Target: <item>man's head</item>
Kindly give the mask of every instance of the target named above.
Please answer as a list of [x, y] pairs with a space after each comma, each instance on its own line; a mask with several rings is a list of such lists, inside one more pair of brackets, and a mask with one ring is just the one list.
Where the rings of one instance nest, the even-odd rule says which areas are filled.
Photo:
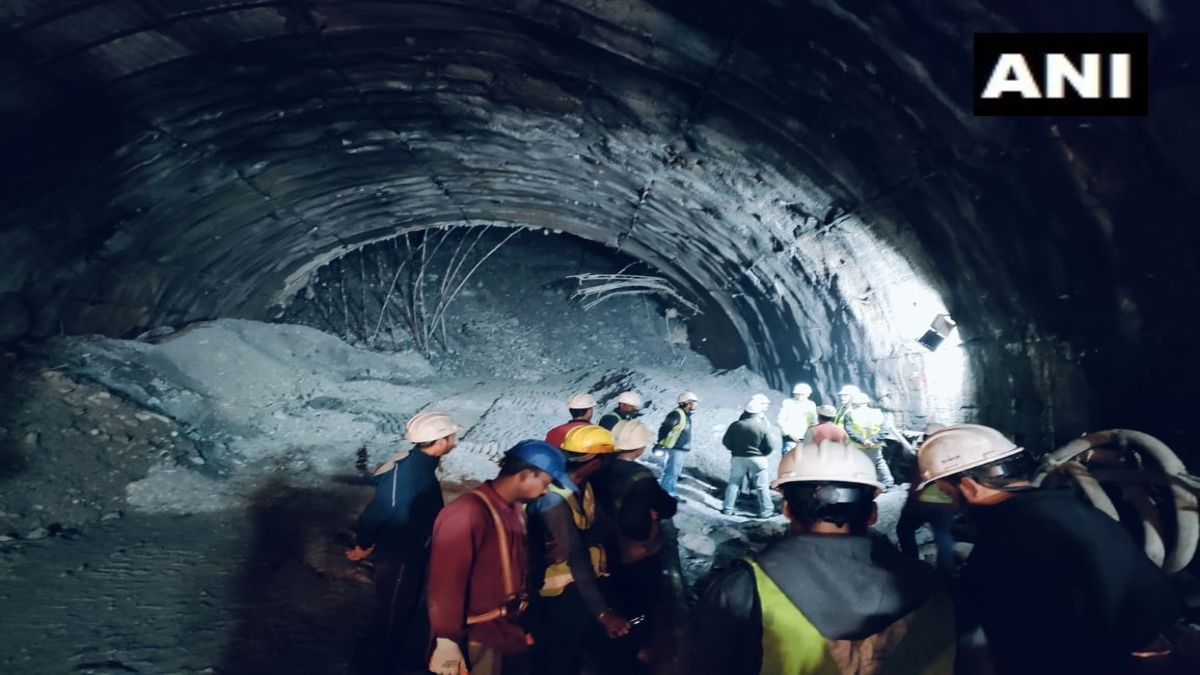
[[621, 454], [621, 459], [633, 460], [638, 458], [649, 444], [654, 440], [654, 435], [641, 421], [631, 420], [622, 420], [615, 423], [611, 432], [616, 450]]
[[641, 396], [632, 391], [621, 392], [617, 399], [617, 410], [624, 415], [629, 415], [638, 411], [643, 404]]
[[825, 441], [820, 444], [806, 444], [783, 457], [780, 462], [777, 479], [771, 485], [784, 495], [784, 513], [792, 523], [792, 531], [796, 533], [864, 534], [875, 521], [877, 514], [874, 498], [882, 491], [882, 484], [876, 479], [874, 464], [864, 453], [839, 443]]
[[560, 451], [544, 441], [530, 439], [519, 442], [507, 451], [500, 461], [500, 471], [496, 481], [500, 484], [497, 488], [498, 492], [502, 490], [510, 495], [514, 501], [525, 502], [533, 501], [546, 493], [552, 483], [557, 482], [561, 484], [569, 480], [566, 473], [566, 461]]
[[929, 435], [918, 449], [918, 464], [921, 479], [918, 490], [936, 481], [940, 489], [955, 498], [956, 502], [975, 505], [986, 505], [1006, 500], [1011, 492], [1030, 488], [1029, 479], [1034, 468], [1032, 460], [1026, 452], [995, 429], [982, 425], [962, 424], [942, 428]]
[[750, 399], [744, 408], [744, 412], [751, 414], [760, 414], [764, 413], [769, 409], [770, 403], [770, 399], [766, 396], [762, 394], [755, 394]]
[[840, 405], [848, 405], [852, 396], [856, 393], [860, 393], [859, 388], [853, 385], [844, 385], [838, 393], [837, 393]]
[[452, 451], [457, 443], [457, 434], [462, 432], [463, 428], [454, 423], [447, 414], [438, 412], [427, 412], [416, 415], [407, 422], [406, 426], [405, 439], [413, 444], [423, 453], [436, 457], [440, 457]]
[[822, 423], [826, 422], [830, 422], [834, 420], [837, 414], [837, 408], [831, 405], [822, 405], [817, 408], [817, 413], [818, 421]]
[[580, 484], [608, 464], [618, 453], [613, 437], [610, 431], [598, 425], [578, 425], [569, 431], [563, 441], [561, 447], [567, 463], [567, 472]]
[[699, 399], [693, 392], [683, 392], [677, 397], [677, 401], [681, 409], [689, 412], [695, 409]]
[[567, 405], [572, 419], [577, 419], [590, 420], [596, 405], [596, 399], [589, 393], [577, 393], [568, 398]]
[[808, 399], [811, 395], [813, 391], [812, 387], [806, 383], [796, 383], [792, 390], [793, 398], [800, 400]]
[[851, 407], [856, 408], [866, 406], [870, 404], [870, 397], [861, 391], [851, 394], [849, 401]]

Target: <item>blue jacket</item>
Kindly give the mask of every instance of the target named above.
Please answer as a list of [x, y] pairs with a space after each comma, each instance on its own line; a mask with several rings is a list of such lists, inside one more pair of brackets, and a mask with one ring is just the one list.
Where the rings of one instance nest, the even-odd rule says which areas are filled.
[[374, 497], [359, 517], [356, 527], [357, 545], [364, 549], [374, 546], [373, 556], [413, 562], [427, 560], [434, 519], [445, 504], [436, 474], [438, 458], [430, 456], [414, 448], [407, 456], [400, 460], [389, 470], [377, 476]]

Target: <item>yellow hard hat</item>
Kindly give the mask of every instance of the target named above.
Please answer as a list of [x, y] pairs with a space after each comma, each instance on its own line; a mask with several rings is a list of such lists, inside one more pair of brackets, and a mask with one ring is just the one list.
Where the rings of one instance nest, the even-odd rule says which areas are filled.
[[[599, 425], [577, 425], [568, 431], [560, 447], [564, 451], [578, 455], [610, 454], [617, 452], [613, 437], [610, 431]], [[585, 461], [591, 457], [578, 457], [574, 458], [567, 456], [570, 461]]]

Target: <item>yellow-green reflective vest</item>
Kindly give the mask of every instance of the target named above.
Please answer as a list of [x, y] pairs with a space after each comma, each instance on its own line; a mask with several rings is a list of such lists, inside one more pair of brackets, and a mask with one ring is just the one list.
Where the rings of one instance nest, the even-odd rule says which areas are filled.
[[[563, 498], [572, 511], [574, 522], [581, 535], [595, 524], [595, 498], [591, 483], [584, 485], [582, 505], [573, 490], [556, 485], [550, 485], [549, 490]], [[574, 579], [567, 560], [561, 560], [549, 564], [546, 569], [540, 595], [548, 597], [558, 596]], [[588, 548], [589, 557], [596, 577], [608, 576], [606, 554], [603, 545], [594, 545]]]
[[762, 612], [763, 643], [761, 675], [840, 675], [844, 673], [871, 673], [875, 675], [952, 675], [955, 655], [955, 631], [951, 601], [943, 591], [933, 595], [919, 608], [878, 633], [859, 640], [831, 640], [824, 637], [755, 561], [747, 559], [753, 571]]
[[675, 448], [679, 437], [686, 428], [688, 423], [688, 416], [682, 407], [677, 407], [671, 412], [679, 414], [680, 421], [676, 424], [660, 442], [663, 447], [670, 448]]

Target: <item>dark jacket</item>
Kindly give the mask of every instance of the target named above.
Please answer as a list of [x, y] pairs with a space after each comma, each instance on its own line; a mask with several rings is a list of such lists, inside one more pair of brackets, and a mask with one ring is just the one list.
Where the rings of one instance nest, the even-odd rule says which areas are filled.
[[781, 446], [781, 437], [778, 431], [772, 427], [763, 414], [748, 413], [744, 412], [739, 419], [728, 427], [722, 439], [723, 444], [731, 453], [735, 457], [766, 457], [779, 450]]
[[656, 550], [661, 547], [657, 524], [649, 513], [654, 510], [662, 520], [673, 517], [677, 511], [678, 501], [663, 489], [650, 469], [634, 461], [617, 460], [610, 463], [591, 480], [596, 493], [596, 498], [605, 512], [615, 516], [618, 548], [618, 559], [623, 559], [621, 553], [629, 553], [625, 550], [642, 542], [646, 548]]
[[[690, 445], [692, 433], [692, 414], [680, 408], [676, 408], [665, 417], [659, 429], [656, 444], [665, 448], [683, 451], [690, 451]], [[672, 444], [670, 438], [674, 429], [683, 424]]]
[[[792, 535], [769, 546], [754, 559], [826, 641], [870, 641], [877, 636], [903, 637], [911, 617], [920, 611], [928, 611], [940, 597], [943, 615], [936, 617], [937, 633], [910, 636], [921, 643], [916, 648], [930, 651], [930, 662], [954, 647], [953, 619], [938, 574], [928, 565], [903, 555], [881, 536], [815, 535]], [[732, 570], [716, 580], [706, 591], [696, 612], [692, 673], [720, 675], [758, 675], [763, 665], [763, 611], [752, 568], [740, 560]], [[869, 644], [860, 651], [871, 653]]]
[[606, 413], [599, 418], [595, 424], [611, 431], [618, 422], [624, 420], [634, 420], [640, 416], [640, 411], [634, 411], [627, 413], [622, 413], [619, 409], [615, 409]]
[[968, 514], [978, 530], [978, 540], [964, 568], [956, 592], [956, 602], [964, 629], [983, 626], [997, 675], [1047, 673], [1128, 673], [1131, 668], [1130, 652], [1149, 643], [1158, 632], [1182, 614], [1182, 594], [1171, 578], [1153, 564], [1120, 525], [1096, 509], [1078, 500], [1070, 490], [1032, 490], [1014, 493], [1010, 499], [995, 505], [971, 507]]
[[438, 465], [438, 459], [413, 448], [407, 456], [396, 462], [392, 469], [377, 476], [374, 497], [359, 517], [355, 528], [357, 545], [364, 549], [374, 546], [373, 557], [385, 557], [412, 562], [427, 560], [434, 520], [444, 505], [443, 495], [435, 473]]

